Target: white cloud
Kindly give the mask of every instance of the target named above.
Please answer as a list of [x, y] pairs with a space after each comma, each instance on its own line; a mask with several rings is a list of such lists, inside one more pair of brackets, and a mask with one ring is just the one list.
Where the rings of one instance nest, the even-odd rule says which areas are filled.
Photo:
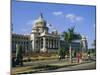
[[66, 14], [68, 15], [64, 16], [72, 22], [74, 22], [76, 17], [74, 14]]
[[67, 14], [65, 17], [71, 21], [69, 22], [77, 22], [75, 21], [79, 22], [83, 20], [84, 18], [80, 16], [78, 16], [74, 14]]
[[83, 17], [79, 16], [77, 16], [76, 19], [76, 21], [82, 21], [83, 19]]
[[53, 12], [53, 15], [60, 16], [58, 15], [63, 15], [63, 12], [59, 11], [57, 12]]

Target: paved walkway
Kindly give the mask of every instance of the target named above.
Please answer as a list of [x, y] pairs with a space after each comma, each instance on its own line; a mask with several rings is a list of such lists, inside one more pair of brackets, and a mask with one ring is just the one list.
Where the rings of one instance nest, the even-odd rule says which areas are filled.
[[96, 69], [96, 63], [94, 62], [89, 62], [91, 63], [86, 63], [77, 65], [65, 67], [56, 69], [57, 70], [51, 70], [39, 71], [42, 72], [52, 72], [65, 71], [69, 71], [82, 70], [87, 70]]
[[[24, 62], [24, 66], [22, 67], [18, 67], [20, 66], [12, 68], [12, 72], [13, 74], [27, 72], [31, 72], [29, 71], [36, 72], [34, 71], [39, 72], [45, 71], [42, 69], [43, 70], [39, 69], [38, 70], [36, 69], [32, 69], [35, 67], [41, 65], [55, 65], [63, 67], [66, 66], [64, 67], [68, 66], [67, 67], [69, 66], [76, 65], [78, 64], [76, 63], [74, 58], [73, 63], [68, 62], [68, 59], [64, 59], [60, 61], [57, 59], [53, 60], [46, 60], [40, 61], [28, 62]], [[61, 71], [59, 70], [63, 71], [64, 70], [59, 68], [57, 71]], [[91, 61], [83, 61], [83, 63], [86, 63]], [[49, 70], [47, 71], [46, 69], [46, 72], [51, 71], [53, 70]], [[55, 69], [54, 71], [56, 71]], [[87, 66], [87, 68], [88, 68], [88, 67]], [[90, 68], [91, 68], [91, 67], [90, 66]], [[69, 70], [70, 70], [70, 69], [69, 68]], [[73, 68], [73, 70], [74, 70], [74, 69]]]

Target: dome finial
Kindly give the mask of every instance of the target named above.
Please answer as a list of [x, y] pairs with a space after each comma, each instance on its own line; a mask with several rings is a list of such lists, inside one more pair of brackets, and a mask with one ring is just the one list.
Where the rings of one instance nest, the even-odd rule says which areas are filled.
[[40, 13], [40, 17], [38, 18], [43, 18], [43, 13]]

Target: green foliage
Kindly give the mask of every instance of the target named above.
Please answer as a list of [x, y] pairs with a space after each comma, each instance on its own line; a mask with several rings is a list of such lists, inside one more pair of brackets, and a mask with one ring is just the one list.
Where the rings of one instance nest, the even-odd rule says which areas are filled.
[[22, 59], [22, 46], [17, 44], [16, 47], [16, 58], [21, 59]]
[[65, 48], [60, 48], [59, 52], [58, 53], [59, 56], [64, 57], [65, 57], [66, 53], [66, 52]]
[[92, 45], [95, 49], [96, 45], [96, 40], [94, 40], [92, 44]]
[[88, 49], [88, 53], [96, 53], [96, 49], [92, 48], [93, 49]]
[[15, 64], [17, 65], [21, 64], [19, 65], [23, 66], [23, 61], [22, 50], [22, 46], [17, 44], [16, 47], [16, 60]]
[[87, 50], [89, 51], [87, 53], [91, 55], [92, 54], [94, 56], [96, 56], [96, 49], [92, 48]]
[[74, 28], [76, 27], [72, 27], [68, 29], [68, 31], [63, 32], [62, 38], [63, 36], [64, 38], [64, 40], [68, 42], [69, 43], [70, 43], [74, 40], [76, 40], [81, 39], [81, 35], [74, 32]]
[[[71, 52], [72, 50], [71, 50], [71, 44], [73, 40], [78, 40], [81, 39], [81, 35], [74, 32], [74, 29], [75, 27], [72, 27], [68, 29], [68, 31], [65, 31], [65, 32], [64, 31], [62, 36], [64, 37], [64, 39], [69, 44], [69, 50], [70, 52], [69, 53], [70, 54], [69, 56], [70, 56], [70, 62], [72, 60], [72, 52]], [[73, 53], [73, 57], [75, 53]], [[61, 53], [63, 53], [62, 51]], [[61, 55], [62, 55], [62, 54]], [[64, 55], [64, 54], [63, 55]]]

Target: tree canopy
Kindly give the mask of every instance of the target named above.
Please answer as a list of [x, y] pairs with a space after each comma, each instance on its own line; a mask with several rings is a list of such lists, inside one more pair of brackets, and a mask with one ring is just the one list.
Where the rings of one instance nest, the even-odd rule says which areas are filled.
[[69, 43], [70, 43], [74, 40], [78, 40], [81, 39], [81, 35], [77, 33], [74, 31], [75, 27], [70, 27], [72, 28], [68, 28], [68, 31], [64, 31], [62, 35], [62, 36], [66, 42], [67, 41]]

